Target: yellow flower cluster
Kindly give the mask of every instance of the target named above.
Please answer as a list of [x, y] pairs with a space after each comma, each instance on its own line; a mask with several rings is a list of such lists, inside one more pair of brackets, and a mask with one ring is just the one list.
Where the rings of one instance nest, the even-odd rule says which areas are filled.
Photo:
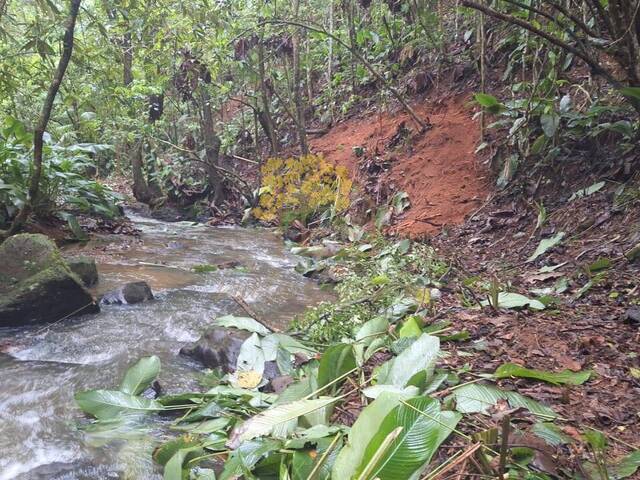
[[345, 167], [335, 167], [318, 155], [307, 155], [299, 158], [272, 158], [265, 162], [262, 168], [262, 187], [260, 191], [259, 204], [252, 212], [255, 218], [269, 222], [279, 219], [283, 211], [303, 210], [313, 212], [332, 206], [337, 213], [346, 209], [349, 205], [349, 195], [352, 187], [352, 183]]

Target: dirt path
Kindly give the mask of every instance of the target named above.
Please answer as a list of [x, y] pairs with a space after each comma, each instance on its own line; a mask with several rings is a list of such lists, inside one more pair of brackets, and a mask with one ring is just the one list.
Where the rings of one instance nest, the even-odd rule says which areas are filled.
[[[365, 185], [374, 196], [385, 198], [390, 193], [389, 188], [408, 193], [412, 205], [392, 228], [395, 232], [414, 238], [436, 233], [445, 225], [461, 224], [467, 216], [484, 202], [488, 194], [487, 171], [474, 154], [479, 138], [479, 128], [468, 105], [468, 97], [458, 97], [425, 102], [415, 105], [417, 112], [431, 123], [431, 128], [423, 134], [415, 133], [416, 129], [405, 112], [370, 114], [364, 118], [354, 118], [336, 126], [325, 135], [312, 141], [312, 149], [334, 163], [346, 166], [360, 185]], [[358, 157], [354, 149], [363, 148], [362, 156]]]

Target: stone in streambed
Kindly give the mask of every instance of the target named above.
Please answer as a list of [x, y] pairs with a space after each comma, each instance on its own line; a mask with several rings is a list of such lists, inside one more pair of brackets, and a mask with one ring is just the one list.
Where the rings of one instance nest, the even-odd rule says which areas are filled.
[[68, 258], [66, 261], [69, 267], [83, 282], [85, 286], [90, 287], [98, 283], [98, 273], [96, 264], [94, 259], [84, 256]]
[[135, 282], [127, 283], [118, 289], [104, 294], [100, 301], [101, 304], [111, 305], [112, 304], [136, 304], [155, 299], [151, 289], [147, 283], [143, 281]]
[[77, 275], [71, 271], [53, 242], [42, 234], [21, 234], [10, 237], [0, 247], [0, 327], [53, 322], [68, 316], [84, 313], [93, 313], [99, 311], [98, 306]]
[[[203, 364], [205, 367], [213, 369], [219, 368], [225, 373], [232, 373], [236, 371], [238, 359], [241, 347], [245, 340], [253, 334], [248, 331], [233, 328], [219, 327], [213, 327], [205, 332], [197, 342], [185, 346], [180, 350], [180, 354], [186, 356], [193, 358]], [[263, 374], [263, 378], [270, 380], [276, 377], [280, 374], [275, 361], [269, 361], [265, 363], [265, 368]]]

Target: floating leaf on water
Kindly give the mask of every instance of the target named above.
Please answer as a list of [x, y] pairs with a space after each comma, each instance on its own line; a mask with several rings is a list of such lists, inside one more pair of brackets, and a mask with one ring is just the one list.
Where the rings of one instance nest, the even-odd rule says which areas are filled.
[[581, 372], [573, 372], [569, 370], [565, 370], [557, 373], [526, 368], [512, 363], [508, 363], [502, 365], [496, 369], [494, 376], [499, 379], [513, 377], [533, 379], [539, 380], [557, 385], [567, 384], [576, 385], [580, 385], [586, 382], [591, 377], [591, 372], [587, 371]]
[[565, 232], [559, 232], [554, 236], [546, 239], [542, 239], [533, 254], [528, 258], [527, 262], [533, 262], [538, 258], [543, 255], [550, 249], [554, 247], [560, 243], [565, 236]]

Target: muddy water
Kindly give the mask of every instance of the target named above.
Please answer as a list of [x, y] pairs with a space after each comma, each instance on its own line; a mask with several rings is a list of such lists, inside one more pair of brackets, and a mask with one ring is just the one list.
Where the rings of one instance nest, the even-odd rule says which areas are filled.
[[[101, 313], [63, 321], [52, 325], [0, 330], [0, 343], [7, 354], [0, 354], [0, 480], [161, 479], [161, 474], [150, 458], [151, 451], [168, 433], [160, 421], [149, 422], [148, 417], [128, 417], [124, 423], [97, 431], [86, 427], [87, 422], [72, 400], [74, 392], [86, 389], [116, 387], [128, 365], [143, 355], [157, 354], [162, 360], [160, 382], [166, 394], [197, 386], [198, 365], [177, 355], [182, 345], [196, 340], [214, 317], [238, 307], [225, 294], [240, 296], [263, 319], [281, 328], [307, 305], [331, 298], [330, 294], [293, 272], [297, 259], [286, 251], [280, 239], [270, 232], [235, 228], [213, 228], [185, 223], [170, 224], [133, 217], [142, 234], [139, 239], [119, 236], [105, 236], [68, 252], [94, 256], [98, 263], [100, 283], [96, 290], [98, 294], [128, 281], [145, 279], [159, 296], [155, 301], [137, 305], [103, 307]], [[226, 261], [240, 261], [244, 267], [203, 274], [193, 273], [192, 266], [200, 264], [214, 264]]]

